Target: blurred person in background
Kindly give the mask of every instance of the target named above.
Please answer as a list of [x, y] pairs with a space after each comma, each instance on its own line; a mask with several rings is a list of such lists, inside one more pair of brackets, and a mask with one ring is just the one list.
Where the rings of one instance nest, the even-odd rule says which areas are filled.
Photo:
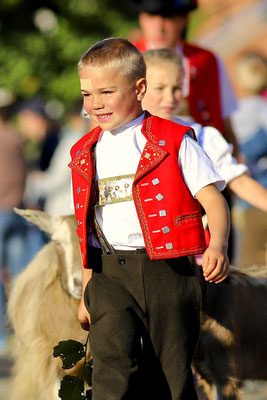
[[25, 252], [24, 254], [25, 242], [26, 225], [23, 218], [14, 213], [13, 207], [21, 207], [23, 197], [26, 174], [26, 165], [24, 157], [22, 141], [17, 131], [13, 128], [9, 122], [10, 111], [12, 102], [10, 93], [1, 91], [0, 96], [0, 272], [1, 276], [0, 283], [0, 352], [6, 351], [7, 331], [7, 327], [5, 321], [5, 302], [7, 294], [7, 290], [10, 279], [18, 274], [25, 265]]
[[[240, 147], [241, 151], [244, 155], [252, 177], [267, 189], [267, 100], [262, 94], [267, 90], [267, 61], [264, 56], [258, 53], [247, 53], [240, 56], [237, 60], [234, 69], [235, 83], [240, 94], [238, 101], [238, 108], [232, 115], [232, 122]], [[240, 255], [239, 264], [244, 267], [253, 264], [267, 265], [267, 217], [265, 213], [252, 207], [246, 202], [236, 199], [234, 203], [233, 215], [235, 223], [240, 232], [240, 247], [239, 251]]]
[[73, 106], [68, 115], [66, 123], [60, 131], [59, 138], [59, 142], [48, 167], [45, 171], [34, 171], [28, 174], [25, 195], [26, 202], [28, 197], [30, 198], [34, 198], [37, 203], [39, 198], [44, 198], [44, 211], [53, 216], [66, 215], [73, 214], [73, 210], [70, 208], [71, 188], [71, 173], [70, 169], [66, 167], [71, 160], [70, 155], [70, 149], [88, 130], [88, 123], [86, 119], [81, 116], [82, 104], [83, 103], [79, 102]]
[[219, 130], [224, 136], [228, 142], [233, 144], [234, 148], [233, 155], [238, 156], [238, 144], [231, 125], [230, 116], [232, 112], [236, 109], [236, 100], [228, 77], [222, 61], [210, 51], [199, 47], [187, 41], [186, 36], [190, 13], [198, 7], [197, 0], [132, 0], [139, 14], [139, 23], [143, 37], [133, 43], [141, 52], [151, 49], [170, 48], [175, 50], [182, 55], [186, 74], [184, 84], [184, 91], [185, 99], [182, 112], [187, 113], [197, 122], [205, 126], [213, 126]]
[[[58, 144], [59, 138], [59, 128], [57, 123], [50, 119], [45, 110], [44, 102], [39, 98], [33, 98], [18, 105], [17, 110], [17, 125], [23, 140], [24, 146], [24, 150], [27, 166], [27, 175], [35, 171], [45, 172], [50, 164], [51, 159]], [[47, 238], [44, 233], [40, 231], [37, 227], [27, 222], [28, 229], [27, 230], [26, 250], [27, 258], [27, 263], [31, 261], [35, 255], [43, 246], [47, 242]], [[24, 207], [27, 208], [43, 210], [44, 202], [44, 198], [32, 196], [28, 194], [27, 198], [24, 198]]]

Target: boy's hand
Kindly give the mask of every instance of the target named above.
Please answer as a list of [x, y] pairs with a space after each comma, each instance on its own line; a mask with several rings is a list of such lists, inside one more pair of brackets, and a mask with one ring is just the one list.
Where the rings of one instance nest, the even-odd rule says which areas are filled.
[[203, 255], [203, 261], [202, 265], [203, 269], [203, 274], [206, 281], [210, 282], [219, 283], [223, 281], [228, 275], [229, 271], [229, 262], [226, 251], [223, 250], [214, 246], [210, 245], [206, 250]]
[[84, 300], [83, 295], [78, 309], [78, 319], [81, 325], [82, 329], [89, 331], [90, 329], [91, 322], [90, 315], [88, 312], [84, 303]]

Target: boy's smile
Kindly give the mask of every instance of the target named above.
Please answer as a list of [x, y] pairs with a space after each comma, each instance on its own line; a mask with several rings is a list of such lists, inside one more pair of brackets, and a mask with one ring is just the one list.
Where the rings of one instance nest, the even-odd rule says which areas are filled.
[[84, 108], [94, 122], [95, 122], [104, 130], [111, 130], [119, 127], [137, 118], [142, 112], [141, 101], [144, 95], [146, 88], [146, 82], [144, 77], [136, 81], [130, 82], [128, 78], [118, 69], [114, 67], [104, 68], [106, 67], [89, 67], [79, 71], [81, 86], [81, 90], [84, 100]]

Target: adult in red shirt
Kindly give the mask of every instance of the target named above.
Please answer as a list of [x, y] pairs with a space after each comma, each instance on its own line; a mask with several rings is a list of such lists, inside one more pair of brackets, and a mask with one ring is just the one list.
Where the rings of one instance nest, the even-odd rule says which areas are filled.
[[236, 101], [227, 75], [221, 60], [216, 57], [212, 52], [187, 42], [185, 39], [189, 16], [189, 12], [197, 8], [197, 0], [133, 0], [139, 13], [139, 22], [143, 38], [134, 42], [138, 50], [143, 51], [154, 48], [170, 48], [175, 49], [183, 55], [187, 79], [185, 81], [184, 93], [189, 114], [199, 123], [203, 125], [210, 125], [215, 127], [223, 134], [227, 141], [233, 144], [234, 148], [234, 154], [238, 155], [238, 145], [230, 123], [230, 114], [236, 109]]

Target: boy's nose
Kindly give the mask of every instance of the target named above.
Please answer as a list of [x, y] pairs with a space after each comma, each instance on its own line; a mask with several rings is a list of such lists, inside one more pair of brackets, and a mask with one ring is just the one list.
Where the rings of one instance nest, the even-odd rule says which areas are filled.
[[166, 90], [165, 93], [165, 100], [172, 104], [174, 102], [175, 98], [173, 91], [170, 89], [168, 90]]
[[95, 109], [99, 109], [104, 107], [104, 106], [101, 96], [95, 96], [93, 99], [93, 108]]

